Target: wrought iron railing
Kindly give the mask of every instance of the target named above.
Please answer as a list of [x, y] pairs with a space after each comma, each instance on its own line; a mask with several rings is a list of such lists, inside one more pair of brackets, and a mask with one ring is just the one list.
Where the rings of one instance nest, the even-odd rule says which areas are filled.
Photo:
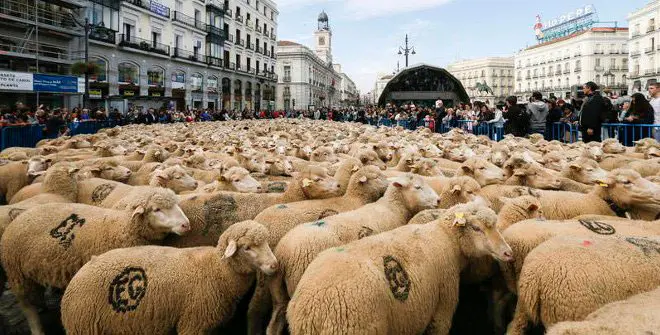
[[136, 49], [140, 50], [169, 56], [170, 52], [170, 46], [160, 43], [139, 38], [132, 36], [128, 36], [125, 34], [120, 34], [120, 40], [119, 45], [125, 47]]

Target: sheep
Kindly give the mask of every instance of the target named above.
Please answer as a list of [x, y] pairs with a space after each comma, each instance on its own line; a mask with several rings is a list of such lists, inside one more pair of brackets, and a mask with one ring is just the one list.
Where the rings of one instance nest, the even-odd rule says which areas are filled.
[[284, 156], [277, 156], [275, 157], [267, 158], [266, 161], [268, 168], [267, 174], [273, 176], [291, 176], [294, 171], [293, 165], [291, 161], [288, 157]]
[[568, 335], [591, 334], [615, 335], [626, 334], [652, 334], [655, 330], [660, 329], [660, 319], [658, 315], [660, 296], [660, 287], [654, 290], [642, 293], [633, 296], [627, 299], [610, 303], [589, 314], [583, 321], [563, 322], [557, 323], [548, 330], [547, 335]]
[[564, 168], [567, 163], [566, 156], [562, 152], [558, 151], [552, 151], [543, 155], [541, 162], [545, 168], [556, 171], [561, 172]]
[[194, 190], [198, 187], [199, 183], [189, 175], [185, 169], [180, 166], [174, 166], [163, 169], [157, 169], [148, 174], [140, 172], [143, 170], [141, 170], [131, 176], [127, 184], [134, 186], [145, 185], [165, 187], [171, 189], [177, 193]]
[[506, 179], [504, 171], [495, 165], [480, 157], [472, 157], [463, 162], [455, 175], [458, 176], [468, 176], [474, 178], [480, 185], [482, 187], [493, 184], [502, 184]]
[[363, 165], [360, 161], [355, 158], [351, 157], [343, 160], [339, 165], [334, 175], [334, 177], [340, 185], [340, 189], [339, 194], [343, 195], [345, 194], [349, 184], [351, 176], [360, 169]]
[[458, 289], [461, 270], [469, 259], [488, 254], [501, 261], [511, 261], [513, 254], [496, 227], [496, 216], [493, 211], [476, 204], [461, 204], [447, 211], [440, 219], [424, 225], [408, 225], [322, 252], [308, 267], [298, 284], [286, 311], [291, 334], [330, 333], [355, 334], [418, 334], [422, 333], [447, 334], [458, 302]]
[[515, 198], [502, 198], [500, 201], [504, 204], [498, 214], [498, 226], [502, 231], [506, 231], [507, 228], [517, 222], [527, 220], [531, 218], [544, 219], [541, 202], [536, 196], [522, 196]]
[[562, 182], [559, 178], [553, 171], [536, 165], [528, 165], [530, 166], [515, 169], [512, 175], [505, 181], [505, 185], [512, 185], [527, 186], [540, 189], [560, 189]]
[[376, 166], [382, 170], [386, 170], [387, 167], [385, 163], [383, 162], [375, 151], [370, 149], [358, 149], [353, 153], [353, 157], [359, 160], [362, 164], [367, 165], [372, 165]]
[[491, 149], [490, 157], [489, 158], [491, 162], [495, 165], [499, 167], [502, 167], [503, 165], [508, 159], [510, 155], [510, 151], [508, 147], [506, 145], [500, 144], [494, 144]]
[[592, 185], [598, 183], [607, 177], [607, 172], [599, 166], [597, 162], [594, 160], [582, 157], [566, 165], [562, 170], [560, 176], [566, 178], [573, 180], [580, 183]]
[[[175, 331], [180, 334], [202, 334], [229, 320], [235, 312], [238, 302], [249, 290], [256, 270], [271, 275], [279, 266], [267, 242], [268, 230], [252, 220], [235, 224], [223, 233], [215, 247], [206, 247], [182, 249], [154, 246], [145, 246], [113, 250], [94, 258], [79, 270], [66, 289], [62, 301], [62, 322], [68, 334], [138, 333], [163, 334]], [[164, 301], [177, 301], [175, 304], [163, 304]], [[108, 288], [112, 291], [109, 297]]]
[[218, 179], [212, 183], [202, 186], [198, 190], [209, 193], [220, 191], [227, 191], [247, 193], [259, 193], [263, 191], [261, 184], [249, 174], [247, 170], [241, 167], [233, 167], [218, 177]]
[[53, 160], [39, 157], [34, 157], [27, 161], [15, 162], [0, 166], [0, 198], [4, 197], [5, 201], [9, 201], [19, 190], [25, 186], [29, 185], [32, 179], [46, 171]]
[[[384, 196], [375, 203], [365, 205], [352, 211], [343, 213], [316, 221], [309, 224], [299, 225], [289, 231], [282, 239], [275, 249], [275, 253], [281, 255], [279, 259], [281, 267], [270, 288], [270, 292], [273, 296], [275, 305], [285, 304], [293, 293], [296, 285], [305, 269], [318, 253], [330, 247], [337, 246], [375, 234], [391, 230], [406, 224], [412, 217], [422, 210], [435, 208], [441, 200], [422, 178], [409, 174], [393, 179]], [[259, 286], [251, 304], [263, 308], [267, 301], [258, 301], [261, 286]], [[250, 320], [249, 324], [253, 326], [262, 323]], [[369, 220], [376, 215], [380, 220]], [[279, 306], [279, 310], [283, 311], [286, 306]], [[274, 314], [278, 313], [277, 309]]]
[[523, 186], [494, 185], [487, 185], [489, 186], [482, 187], [478, 193], [478, 195], [485, 199], [491, 204], [490, 208], [498, 214], [504, 204], [502, 201], [503, 198], [514, 198], [526, 195], [540, 196], [540, 192], [537, 190], [529, 187]]
[[131, 206], [130, 210], [118, 211], [80, 204], [48, 204], [32, 208], [16, 218], [6, 229], [0, 241], [0, 260], [6, 272], [8, 283], [28, 321], [32, 334], [44, 334], [36, 309], [29, 298], [38, 293], [40, 288], [48, 286], [64, 289], [74, 275], [91, 257], [113, 249], [148, 244], [162, 240], [168, 233], [183, 234], [190, 229], [188, 220], [177, 204], [177, 198], [172, 191], [163, 189], [158, 193], [146, 195]]
[[510, 291], [516, 293], [517, 289], [516, 285], [527, 254], [540, 244], [554, 237], [561, 236], [586, 237], [597, 236], [654, 235], [660, 234], [660, 229], [656, 223], [642, 221], [620, 220], [615, 217], [580, 216], [570, 220], [538, 220], [534, 219], [521, 221], [504, 230], [502, 234], [511, 247], [517, 259], [501, 267], [502, 274]]
[[546, 329], [559, 322], [582, 320], [594, 311], [608, 303], [627, 298], [635, 294], [651, 290], [660, 286], [660, 277], [656, 275], [660, 269], [660, 236], [645, 236], [593, 237], [555, 237], [543, 243], [534, 249], [526, 256], [518, 283], [518, 301], [513, 321], [509, 325], [508, 334], [514, 335], [523, 333], [529, 323], [534, 325], [543, 324]]
[[253, 219], [263, 210], [274, 205], [283, 204], [309, 199], [320, 199], [338, 196], [339, 186], [336, 180], [328, 175], [325, 169], [313, 166], [297, 174], [295, 178], [289, 185], [285, 193], [281, 194], [266, 193], [252, 194], [225, 192], [187, 194], [182, 196], [180, 205], [184, 212], [191, 220], [192, 232], [184, 237], [165, 240], [167, 245], [179, 247], [213, 245], [222, 232], [234, 223]]
[[409, 220], [407, 224], [411, 225], [414, 224], [425, 224], [430, 222], [436, 220], [443, 215], [446, 210], [444, 209], [439, 209], [430, 209], [421, 211], [415, 215], [412, 219]]
[[290, 230], [299, 224], [321, 220], [326, 217], [349, 211], [353, 211], [377, 200], [385, 193], [388, 183], [384, 175], [374, 166], [366, 166], [353, 173], [347, 191], [343, 196], [323, 199], [308, 200], [276, 205], [266, 208], [253, 219], [269, 229], [270, 235], [269, 242], [272, 247], [276, 246], [280, 239]]

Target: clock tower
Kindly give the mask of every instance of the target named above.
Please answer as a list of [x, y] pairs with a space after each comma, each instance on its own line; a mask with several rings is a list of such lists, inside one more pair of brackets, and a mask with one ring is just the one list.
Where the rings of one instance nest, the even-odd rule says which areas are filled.
[[332, 33], [329, 24], [329, 19], [327, 14], [323, 11], [319, 14], [318, 21], [318, 28], [316, 32], [315, 31], [316, 55], [319, 57], [326, 63], [331, 64], [332, 62]]

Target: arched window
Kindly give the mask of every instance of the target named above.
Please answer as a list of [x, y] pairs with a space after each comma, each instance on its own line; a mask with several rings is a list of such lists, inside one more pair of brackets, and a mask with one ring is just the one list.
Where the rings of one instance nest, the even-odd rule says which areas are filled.
[[214, 94], [218, 92], [218, 78], [215, 76], [209, 76], [207, 79], [207, 91]]
[[185, 89], [185, 78], [186, 76], [184, 72], [179, 70], [175, 70], [177, 71], [172, 72], [171, 79], [172, 89]]
[[231, 80], [228, 78], [223, 78], [222, 81], [222, 90], [223, 94], [227, 95], [231, 94]]
[[100, 58], [97, 58], [90, 60], [97, 65], [98, 69], [99, 70], [97, 74], [93, 74], [89, 76], [89, 81], [92, 82], [107, 82], [107, 63], [104, 59]]
[[154, 66], [147, 71], [148, 83], [149, 87], [164, 87], [164, 69]]
[[600, 78], [601, 78], [599, 74], [598, 73], [595, 77], [595, 81], [596, 83], [600, 83]]
[[202, 91], [203, 83], [203, 76], [199, 73], [195, 73], [191, 75], [191, 90], [194, 91]]
[[118, 64], [118, 84], [128, 84], [139, 85], [139, 68], [136, 64], [127, 62], [123, 62]]
[[234, 81], [234, 92], [235, 96], [241, 96], [242, 94], [242, 82], [238, 79]]

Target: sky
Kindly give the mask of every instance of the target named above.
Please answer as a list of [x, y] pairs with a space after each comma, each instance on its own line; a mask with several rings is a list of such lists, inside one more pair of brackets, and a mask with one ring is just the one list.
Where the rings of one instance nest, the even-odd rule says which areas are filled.
[[540, 5], [527, 0], [275, 0], [280, 13], [278, 19], [278, 40], [287, 40], [297, 42], [314, 49], [313, 33], [317, 28], [318, 14], [324, 9], [328, 14], [333, 36], [332, 42], [333, 62], [341, 64], [343, 71], [351, 77], [363, 94], [373, 89], [378, 73], [391, 73], [396, 70], [398, 60], [402, 69], [405, 65], [405, 58], [397, 54], [400, 46], [404, 46], [405, 34], [409, 35], [410, 45], [415, 47], [416, 55], [409, 56], [409, 64], [426, 63], [443, 67], [457, 60], [499, 56], [511, 56], [521, 49], [536, 44], [533, 28], [538, 14], [544, 22], [590, 4], [595, 7], [600, 22], [617, 21], [619, 27], [628, 27], [626, 18], [629, 13], [644, 6], [650, 0], [593, 0], [575, 1], [563, 0], [543, 1]]

